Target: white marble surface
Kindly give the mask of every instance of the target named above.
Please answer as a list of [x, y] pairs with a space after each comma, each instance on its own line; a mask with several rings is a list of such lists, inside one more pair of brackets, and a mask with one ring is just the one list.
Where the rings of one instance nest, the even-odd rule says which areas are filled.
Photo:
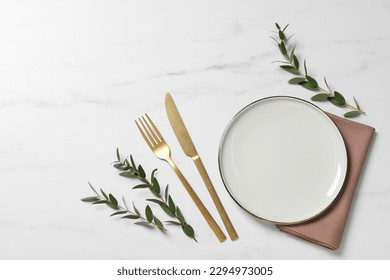
[[[0, 259], [390, 259], [390, 226], [388, 222], [390, 210], [390, 182], [388, 174], [390, 154], [389, 66], [390, 56], [390, 1], [379, 0], [365, 1], [342, 0], [314, 1], [305, 0], [285, 1], [49, 1], [1, 0], [0, 5], [0, 183], [1, 192], [0, 215]], [[355, 96], [367, 113], [367, 117], [359, 117], [357, 121], [374, 126], [377, 131], [359, 186], [341, 248], [334, 252], [283, 234], [270, 225], [257, 221], [236, 206], [225, 190], [219, 176], [217, 161], [217, 151], [222, 131], [232, 116], [246, 104], [266, 96], [284, 94], [310, 99], [310, 92], [285, 83], [291, 76], [270, 62], [281, 58], [271, 38], [275, 20], [283, 24], [290, 23], [289, 31], [295, 33], [294, 40], [298, 43], [297, 54], [306, 58], [310, 73], [318, 78], [326, 75], [329, 82], [350, 100]], [[110, 164], [114, 160], [116, 146], [125, 155], [131, 153], [149, 172], [155, 167], [159, 168], [158, 176], [162, 184], [170, 183], [172, 194], [197, 232], [199, 243], [192, 242], [173, 227], [167, 235], [146, 230], [127, 221], [108, 217], [112, 211], [105, 207], [93, 206], [80, 202], [80, 198], [91, 195], [87, 181], [119, 197], [123, 195], [141, 207], [149, 196], [147, 192], [130, 190], [135, 181], [120, 177]], [[213, 214], [218, 216], [193, 164], [182, 152], [169, 125], [164, 109], [164, 94], [169, 91], [173, 95], [220, 196], [240, 236], [239, 240], [220, 244], [210, 231], [169, 166], [156, 158], [142, 140], [132, 121], [146, 111], [154, 119], [172, 148], [174, 158]], [[340, 115], [345, 111], [328, 104], [319, 104], [325, 110]]]

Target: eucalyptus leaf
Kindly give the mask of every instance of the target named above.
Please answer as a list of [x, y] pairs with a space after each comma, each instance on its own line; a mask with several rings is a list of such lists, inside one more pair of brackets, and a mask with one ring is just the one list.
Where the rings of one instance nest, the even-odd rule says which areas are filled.
[[313, 88], [318, 88], [318, 84], [316, 80], [310, 76], [306, 76], [307, 81], [308, 81]]
[[131, 189], [141, 189], [147, 188], [151, 187], [147, 184], [140, 184], [135, 186]]
[[124, 219], [139, 219], [140, 217], [136, 215], [127, 215], [120, 218]]
[[299, 69], [299, 65], [300, 67], [298, 59], [294, 54], [293, 58], [293, 62], [296, 69]]
[[118, 215], [120, 215], [128, 213], [128, 211], [116, 211], [118, 212], [114, 212], [114, 213], [110, 215], [110, 217]]
[[345, 105], [345, 99], [342, 94], [338, 93], [340, 92], [335, 91], [334, 93], [334, 97], [338, 102], [341, 106], [344, 105]]
[[316, 101], [327, 101], [329, 96], [329, 94], [325, 93], [320, 93], [318, 94], [317, 94], [311, 97], [311, 100]]
[[153, 170], [151, 174], [151, 181], [153, 181], [154, 176], [155, 178], [155, 173], [156, 173], [158, 169], [157, 168]]
[[305, 78], [301, 77], [295, 77], [297, 78], [293, 78], [288, 81], [289, 84], [298, 84], [303, 82], [307, 82], [307, 80]]
[[169, 191], [169, 186], [168, 183], [165, 189], [165, 201], [169, 200], [168, 199]]
[[164, 204], [160, 205], [160, 206], [165, 213], [172, 217], [175, 217], [175, 215], [169, 208], [169, 207]]
[[138, 170], [137, 168], [139, 176], [144, 179], [146, 178], [146, 175], [144, 170], [142, 166], [140, 165], [138, 165]]
[[113, 205], [116, 207], [118, 206], [118, 202], [116, 198], [111, 194], [109, 194], [109, 200], [112, 204]]
[[346, 113], [345, 112], [344, 117], [348, 118], [352, 118], [356, 117], [360, 115], [360, 112], [358, 111], [351, 111]]
[[100, 198], [96, 196], [91, 196], [93, 197], [86, 197], [82, 199], [81, 200], [81, 201], [86, 202], [95, 202], [100, 200]]
[[192, 227], [188, 224], [184, 224], [182, 227], [183, 232], [188, 236], [190, 237], [194, 237], [194, 233], [195, 233]]
[[105, 192], [101, 189], [100, 188], [101, 193], [106, 200], [110, 200], [109, 199]]
[[166, 221], [166, 223], [171, 223], [169, 224], [181, 226], [182, 224], [178, 222], [174, 221]]
[[295, 52], [296, 44], [291, 51], [290, 56], [290, 62], [289, 60], [290, 64], [293, 62], [295, 56]]
[[285, 46], [285, 44], [283, 41], [279, 43], [279, 47], [280, 51], [282, 54], [282, 55], [286, 56], [287, 54], [287, 50]]
[[154, 177], [152, 181], [153, 188], [157, 194], [160, 194], [161, 189], [160, 188], [159, 182], [158, 182], [157, 178]]
[[118, 162], [121, 162], [120, 153], [119, 154], [119, 150], [117, 147], [116, 151], [116, 155]]
[[153, 219], [155, 226], [156, 224], [158, 228], [163, 229], [164, 229], [164, 226], [162, 222], [161, 222], [155, 215]]
[[281, 30], [279, 30], [278, 34], [280, 39], [283, 40], [287, 39], [286, 38], [284, 32]]
[[130, 159], [131, 165], [133, 169], [136, 169], [136, 166], [133, 158], [131, 154], [130, 156]]
[[305, 88], [310, 90], [314, 90], [318, 88], [314, 86], [310, 83], [308, 82], [303, 82], [298, 84]]
[[281, 68], [286, 71], [296, 75], [300, 75], [300, 73], [294, 66], [288, 65], [280, 65], [280, 69]]
[[132, 171], [125, 171], [118, 174], [120, 175], [120, 176], [132, 178], [136, 177], [136, 174]]
[[101, 200], [97, 201], [92, 203], [93, 204], [106, 204], [109, 202], [106, 200]]
[[182, 224], [185, 224], [186, 223], [185, 220], [184, 216], [182, 214], [180, 209], [178, 209], [180, 208], [176, 206], [176, 213], [179, 220]]
[[336, 106], [342, 107], [344, 105], [340, 104], [340, 102], [334, 97], [328, 97], [328, 101], [329, 101]]
[[150, 222], [154, 221], [153, 220], [153, 216], [154, 216], [152, 211], [149, 205], [147, 205], [145, 209], [145, 213], [146, 219]]
[[174, 213], [175, 213], [176, 207], [176, 206], [171, 196], [169, 195], [168, 201], [169, 209]]
[[164, 202], [161, 201], [157, 199], [146, 199], [146, 200], [157, 204], [161, 206], [161, 205], [165, 205]]

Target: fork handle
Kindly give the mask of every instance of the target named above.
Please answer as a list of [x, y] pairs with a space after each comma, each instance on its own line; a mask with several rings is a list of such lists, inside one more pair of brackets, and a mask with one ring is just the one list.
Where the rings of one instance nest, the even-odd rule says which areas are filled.
[[176, 174], [177, 175], [187, 191], [203, 216], [214, 233], [220, 242], [222, 242], [226, 240], [226, 236], [216, 222], [207, 209], [193, 189], [189, 183], [176, 165], [171, 159], [166, 160], [174, 170]]
[[235, 240], [239, 237], [226, 211], [223, 206], [221, 201], [212, 183], [206, 170], [200, 157], [198, 155], [197, 157], [193, 157], [193, 160], [206, 186], [220, 216], [226, 228], [231, 239], [231, 240]]

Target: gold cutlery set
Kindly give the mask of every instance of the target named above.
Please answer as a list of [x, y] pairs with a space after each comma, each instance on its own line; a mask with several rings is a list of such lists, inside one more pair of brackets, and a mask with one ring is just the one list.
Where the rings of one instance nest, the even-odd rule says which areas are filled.
[[[165, 105], [167, 114], [172, 128], [185, 154], [193, 160], [205, 184], [219, 214], [225, 226], [231, 240], [236, 240], [238, 236], [224, 208], [212, 183], [198, 153], [194, 145], [186, 127], [174, 102], [171, 95], [168, 93], [165, 98]], [[167, 161], [178, 177], [210, 227], [220, 242], [227, 240], [225, 235], [215, 220], [200, 199], [194, 190], [171, 158], [171, 150], [159, 131], [147, 114], [146, 114], [140, 118], [136, 122], [137, 127], [148, 145], [156, 156], [160, 159]]]

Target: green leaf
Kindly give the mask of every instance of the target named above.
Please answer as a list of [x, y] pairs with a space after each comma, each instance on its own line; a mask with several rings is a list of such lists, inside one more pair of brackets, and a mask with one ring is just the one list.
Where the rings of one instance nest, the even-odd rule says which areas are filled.
[[117, 211], [119, 212], [114, 212], [114, 213], [110, 215], [110, 217], [123, 214], [128, 213], [128, 211]]
[[304, 66], [305, 76], [307, 76], [308, 75], [306, 63], [306, 58], [304, 61]]
[[153, 220], [153, 216], [154, 216], [152, 211], [149, 205], [147, 205], [145, 209], [145, 211], [146, 219], [150, 222], [154, 221]]
[[118, 202], [116, 198], [111, 194], [109, 194], [109, 200], [112, 204], [113, 206], [117, 207], [118, 206]]
[[165, 189], [165, 201], [169, 200], [168, 199], [169, 187], [168, 183]]
[[161, 222], [155, 215], [153, 219], [155, 224], [156, 225], [157, 225], [159, 229], [164, 229], [164, 226], [162, 222]]
[[318, 87], [314, 87], [311, 83], [307, 82], [303, 82], [298, 84], [305, 88], [310, 90], [314, 90]]
[[155, 171], [156, 173], [158, 169], [157, 168], [153, 170], [151, 174], [151, 182], [155, 176]]
[[344, 117], [348, 118], [352, 118], [356, 117], [360, 115], [360, 112], [358, 111], [351, 111], [346, 113], [345, 112]]
[[295, 55], [295, 51], [296, 45], [295, 45], [292, 50], [289, 57], [290, 57], [290, 61], [288, 62], [292, 63]]
[[182, 224], [185, 224], [185, 220], [184, 217], [181, 212], [179, 208], [180, 207], [176, 207], [176, 213], [179, 220]]
[[81, 201], [86, 202], [95, 202], [100, 200], [100, 198], [96, 196], [91, 196], [93, 197], [86, 197], [81, 199]]
[[132, 169], [136, 169], [136, 166], [133, 158], [131, 154], [130, 156], [131, 166], [134, 168]]
[[339, 103], [339, 101], [334, 97], [328, 97], [328, 101], [329, 101], [336, 106], [342, 107], [343, 105]]
[[132, 178], [136, 177], [136, 173], [135, 175], [133, 171], [125, 171], [118, 174], [120, 175], [120, 176]]
[[287, 50], [285, 45], [283, 41], [280, 43], [279, 42], [279, 46], [278, 44], [281, 54], [282, 52], [282, 55], [286, 56], [287, 54]]
[[299, 71], [294, 67], [290, 65], [280, 65], [280, 69], [281, 68], [286, 71], [296, 75], [300, 75]]
[[114, 167], [120, 170], [128, 170], [128, 167], [120, 162], [115, 162], [113, 165]]
[[334, 96], [335, 98], [341, 106], [345, 105], [345, 97], [344, 99], [343, 95], [336, 91], [334, 91]]
[[278, 30], [279, 29], [280, 31], [281, 28], [278, 23], [275, 23], [275, 24]]
[[194, 237], [194, 231], [192, 227], [188, 224], [184, 224], [182, 227], [183, 232], [188, 236], [190, 237]]
[[160, 205], [160, 206], [165, 213], [172, 217], [173, 217], [175, 216], [169, 208], [169, 207], [164, 204]]
[[106, 204], [109, 202], [106, 200], [101, 200], [97, 201], [92, 203], [93, 204]]
[[281, 30], [279, 30], [278, 34], [280, 39], [283, 40], [287, 39], [286, 38], [284, 32]]
[[310, 83], [313, 88], [318, 88], [318, 84], [316, 80], [310, 76], [306, 76], [307, 81]]
[[146, 178], [146, 175], [144, 170], [142, 166], [140, 165], [138, 165], [138, 172], [140, 177], [144, 179]]
[[167, 221], [165, 222], [171, 224], [181, 226], [182, 224], [176, 221]]
[[152, 181], [152, 192], [154, 189], [154, 193], [157, 195], [159, 195], [161, 190], [160, 187], [159, 183], [157, 179], [157, 178], [154, 177]]
[[316, 101], [327, 101], [329, 96], [329, 94], [325, 93], [320, 93], [318, 94], [317, 94], [311, 97], [311, 100]]
[[135, 212], [138, 216], [142, 216], [141, 215], [139, 211], [136, 207], [133, 201], [133, 208]]
[[169, 195], [168, 201], [169, 209], [174, 213], [175, 213], [176, 207], [174, 202], [171, 196]]
[[146, 199], [146, 200], [157, 204], [161, 206], [161, 205], [165, 205], [164, 202], [161, 201], [157, 199]]
[[106, 200], [109, 200], [108, 197], [105, 192], [101, 189], [100, 190], [102, 194]]
[[302, 77], [295, 77], [297, 78], [293, 78], [288, 81], [289, 84], [298, 84], [304, 82], [306, 82], [306, 79]]
[[300, 67], [299, 62], [296, 56], [294, 54], [293, 58], [294, 66], [297, 68], [295, 69], [299, 69], [299, 65]]
[[147, 188], [151, 187], [147, 184], [140, 184], [135, 186], [131, 189], [137, 189]]
[[134, 215], [127, 215], [120, 218], [124, 219], [138, 219], [141, 217]]
[[288, 23], [283, 29], [282, 31], [284, 32], [287, 28], [289, 25]]
[[119, 150], [117, 147], [116, 151], [116, 155], [118, 162], [121, 162], [120, 153], [119, 154]]

